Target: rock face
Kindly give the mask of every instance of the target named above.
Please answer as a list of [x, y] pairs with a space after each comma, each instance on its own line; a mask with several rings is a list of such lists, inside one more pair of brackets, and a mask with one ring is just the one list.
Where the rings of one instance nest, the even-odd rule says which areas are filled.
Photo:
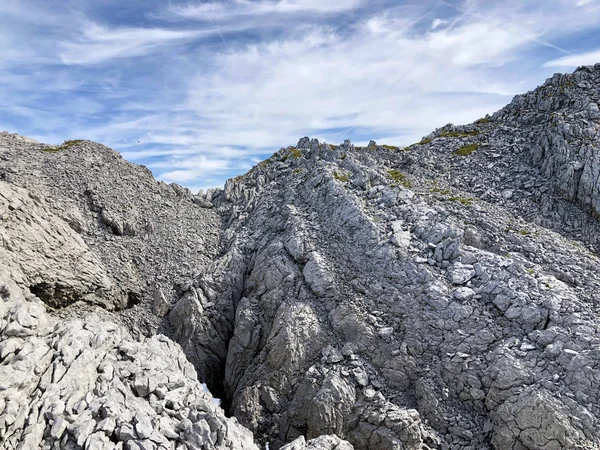
[[[123, 327], [109, 321], [111, 311], [128, 307], [129, 296], [122, 290], [98, 257], [65, 219], [61, 218], [45, 199], [24, 188], [0, 181], [0, 218], [1, 222], [0, 271], [0, 440], [2, 449], [123, 449], [258, 449], [250, 432], [233, 419], [227, 419], [223, 411], [197, 379], [196, 371], [178, 345], [163, 335], [136, 339]], [[86, 314], [80, 319], [61, 320], [48, 314], [47, 308], [67, 308], [78, 303], [85, 305]], [[95, 305], [99, 314], [89, 313]]]
[[[331, 145], [303, 137], [296, 146], [285, 148], [220, 189], [196, 197], [183, 188], [156, 183], [145, 169], [131, 165], [103, 146], [85, 141], [53, 148], [11, 135], [0, 135], [0, 256], [2, 260], [0, 287], [0, 436], [9, 448], [232, 448], [256, 448], [251, 435], [275, 449], [295, 450], [402, 449], [600, 449], [600, 322], [600, 187], [599, 134], [600, 65], [554, 77], [493, 115], [466, 126], [446, 125], [410, 147]], [[232, 418], [228, 420], [198, 383], [196, 373], [221, 400]]]
[[[165, 299], [159, 309], [165, 314], [180, 287], [201, 272], [218, 251], [220, 218], [208, 207], [212, 205], [179, 186], [156, 182], [147, 168], [126, 162], [117, 153], [101, 145], [86, 141], [68, 141], [58, 148], [6, 133], [0, 133], [0, 180], [3, 194], [7, 189], [22, 189], [17, 196], [2, 196], [1, 208], [9, 208], [1, 231], [5, 243], [0, 252], [22, 265], [25, 279], [18, 281], [39, 294], [39, 298], [55, 309], [54, 314], [66, 317], [79, 317], [85, 313], [86, 305], [104, 302], [103, 306], [110, 310], [125, 310], [118, 318], [134, 332], [149, 335], [159, 328], [160, 322], [152, 311], [154, 293], [160, 289]], [[19, 219], [18, 209], [8, 203], [8, 199], [33, 205], [35, 215], [31, 224]], [[64, 272], [54, 259], [72, 268], [78, 280], [61, 278]], [[40, 225], [52, 220], [44, 237], [39, 232]], [[38, 246], [44, 246], [42, 258], [35, 258]], [[64, 308], [76, 302], [76, 308]], [[73, 289], [65, 293], [65, 286]]]
[[[600, 393], [593, 383], [600, 369], [597, 358], [600, 279], [597, 253], [600, 235], [598, 213], [593, 207], [598, 177], [568, 182], [568, 169], [594, 174], [598, 169], [599, 119], [589, 116], [598, 97], [600, 66], [551, 79], [537, 91], [519, 97], [503, 110], [470, 126], [445, 126], [407, 149], [371, 144], [365, 149], [346, 143], [336, 147], [303, 137], [296, 147], [286, 147], [210, 198], [224, 218], [224, 255], [183, 295], [170, 314], [176, 338], [212, 387], [224, 377], [225, 393], [232, 415], [277, 447], [300, 436], [311, 438], [334, 433], [361, 449], [483, 448], [600, 448], [597, 419]], [[549, 90], [562, 97], [548, 108], [542, 100]], [[553, 125], [558, 114], [565, 123], [558, 129]], [[574, 151], [585, 137], [585, 150]]]
[[59, 322], [46, 314], [44, 304], [32, 298], [26, 299], [15, 283], [1, 271], [2, 301], [0, 305], [0, 410], [0, 438], [4, 449], [64, 448], [109, 449], [121, 448], [134, 449], [257, 449], [250, 432], [239, 425], [235, 419], [228, 419], [197, 380], [195, 371], [176, 344], [161, 335], [137, 341], [123, 328], [92, 315], [83, 320], [70, 320]]

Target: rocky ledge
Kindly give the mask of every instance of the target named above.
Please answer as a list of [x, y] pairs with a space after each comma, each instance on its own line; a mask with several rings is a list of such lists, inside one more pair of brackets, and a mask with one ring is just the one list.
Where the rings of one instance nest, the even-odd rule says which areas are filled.
[[[304, 138], [218, 189], [196, 195], [178, 186], [156, 182], [145, 168], [129, 164], [108, 148], [88, 141], [70, 141], [57, 148], [8, 134], [0, 135], [0, 271], [0, 437], [6, 448], [221, 448], [346, 449], [600, 449], [600, 352], [600, 220], [599, 101], [600, 69], [599, 65], [552, 77], [538, 89], [518, 97], [501, 111], [464, 126], [446, 125], [405, 149], [371, 142], [368, 146], [334, 145]], [[224, 412], [200, 382], [220, 399]]]

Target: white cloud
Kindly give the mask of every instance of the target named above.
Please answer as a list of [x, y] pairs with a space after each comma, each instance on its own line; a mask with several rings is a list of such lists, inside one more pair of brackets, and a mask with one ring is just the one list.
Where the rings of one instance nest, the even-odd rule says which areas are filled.
[[448, 23], [448, 21], [447, 20], [439, 19], [440, 18], [436, 19], [432, 22], [431, 27], [434, 30], [443, 25]]
[[578, 66], [587, 65], [592, 65], [596, 63], [600, 62], [600, 49], [593, 51], [571, 55], [563, 57], [546, 62], [543, 66], [546, 67], [553, 67], [574, 68]]
[[[500, 66], [514, 59], [514, 51], [529, 42], [529, 36], [521, 34], [518, 28], [493, 20], [486, 23], [472, 22], [450, 29], [416, 36], [411, 19], [382, 15], [350, 30], [349, 36], [337, 34], [329, 29], [317, 28], [297, 34], [290, 33], [287, 38], [250, 46], [214, 56], [219, 71], [199, 74], [190, 84], [189, 109], [197, 111], [210, 119], [211, 128], [197, 136], [206, 142], [216, 143], [226, 133], [229, 144], [242, 145], [278, 145], [291, 143], [304, 134], [321, 135], [326, 138], [343, 140], [344, 136], [319, 130], [355, 127], [371, 130], [374, 135], [397, 134], [398, 128], [406, 128], [409, 135], [422, 134], [434, 126], [442, 125], [449, 121], [460, 122], [476, 119], [481, 112], [491, 112], [505, 103], [516, 91], [490, 75], [485, 69], [490, 66]], [[470, 102], [457, 107], [458, 93], [470, 98]]]
[[[438, 4], [434, 9], [426, 2], [409, 1], [381, 9], [385, 2], [302, 0], [233, 0], [221, 2], [178, 3], [153, 15], [146, 10], [137, 23], [109, 23], [74, 9], [78, 2], [70, 2], [56, 14], [40, 0], [0, 0], [0, 99], [13, 116], [22, 117], [27, 127], [15, 130], [57, 143], [69, 137], [94, 139], [123, 151], [124, 157], [149, 165], [161, 179], [197, 187], [221, 184], [224, 177], [245, 171], [259, 159], [305, 135], [337, 143], [352, 135], [398, 145], [409, 144], [446, 122], [467, 123], [506, 104], [512, 95], [532, 89], [549, 74], [551, 67], [565, 67], [600, 61], [598, 52], [564, 56], [563, 37], [595, 28], [600, 21], [598, 1], [581, 2], [576, 9], [572, 0], [558, 0], [541, 9], [534, 1], [508, 0], [501, 2], [474, 0]], [[545, 64], [537, 52], [541, 48], [551, 61]], [[43, 20], [43, 34], [36, 23]]]
[[267, 0], [252, 1], [248, 0], [233, 0], [222, 2], [209, 2], [197, 4], [189, 4], [185, 6], [176, 5], [168, 7], [171, 13], [182, 18], [213, 21], [220, 21], [237, 16], [257, 16], [271, 14], [282, 14], [307, 13], [305, 12], [328, 14], [341, 12], [353, 9], [361, 4], [364, 0], [339, 0], [333, 1], [311, 0], [281, 0], [277, 1]]
[[85, 65], [102, 63], [114, 59], [141, 56], [152, 52], [160, 48], [195, 39], [213, 33], [212, 31], [178, 31], [156, 28], [129, 28], [111, 29], [92, 23], [83, 25], [84, 33], [74, 40], [63, 43], [60, 56], [63, 63], [69, 65]]
[[148, 164], [149, 168], [159, 172], [162, 179], [168, 182], [173, 182], [186, 184], [207, 177], [211, 177], [232, 171], [246, 171], [253, 165], [248, 161], [241, 162], [231, 158], [224, 158], [212, 157], [204, 155], [198, 155], [198, 156], [183, 158], [175, 156], [160, 162]]

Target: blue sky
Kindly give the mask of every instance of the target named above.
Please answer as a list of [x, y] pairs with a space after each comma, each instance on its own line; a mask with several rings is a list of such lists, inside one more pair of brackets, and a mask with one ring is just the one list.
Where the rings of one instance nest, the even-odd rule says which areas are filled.
[[324, 0], [231, 0], [223, 1], [91, 0], [0, 0], [0, 128], [55, 144], [67, 139], [92, 139], [116, 149], [127, 159], [148, 166], [157, 178], [189, 187], [193, 190], [222, 185], [227, 178], [244, 172], [281, 147], [295, 144], [304, 134], [337, 144], [347, 138], [361, 144], [371, 139], [394, 145], [410, 144], [437, 127], [449, 123], [467, 123], [503, 107], [516, 94], [533, 89], [554, 73], [574, 70], [579, 65], [600, 62], [600, 0], [456, 0], [452, 1]]

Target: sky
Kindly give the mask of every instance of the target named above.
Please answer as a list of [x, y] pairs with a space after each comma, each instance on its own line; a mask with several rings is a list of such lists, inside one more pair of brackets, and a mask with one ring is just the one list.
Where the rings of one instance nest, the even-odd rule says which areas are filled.
[[248, 171], [255, 164], [306, 135], [336, 144], [348, 139], [360, 145], [372, 139], [390, 145], [408, 145], [446, 123], [465, 124], [507, 105], [514, 95], [534, 89], [555, 72], [570, 72], [580, 65], [600, 63], [600, 0], [402, 0], [227, 0], [221, 1], [133, 0], [0, 0], [0, 128], [56, 145], [67, 139], [91, 139], [119, 151], [127, 160], [146, 165], [158, 179], [189, 187], [192, 191], [221, 186], [226, 179]]

